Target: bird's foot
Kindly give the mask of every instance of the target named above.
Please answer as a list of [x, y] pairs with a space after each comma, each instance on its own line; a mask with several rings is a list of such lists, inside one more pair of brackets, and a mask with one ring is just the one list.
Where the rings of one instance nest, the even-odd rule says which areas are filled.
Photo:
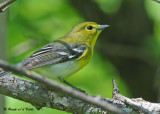
[[84, 93], [85, 93], [85, 91], [81, 89], [74, 86], [63, 79], [64, 78], [59, 77], [58, 79], [62, 82], [76, 90], [81, 92]]

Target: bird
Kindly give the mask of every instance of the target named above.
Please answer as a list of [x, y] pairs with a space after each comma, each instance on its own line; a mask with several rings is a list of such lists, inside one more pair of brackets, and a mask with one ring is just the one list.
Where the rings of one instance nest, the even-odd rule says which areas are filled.
[[[94, 47], [97, 39], [100, 33], [107, 27], [109, 27], [109, 25], [100, 25], [95, 22], [84, 22], [77, 25], [66, 35], [62, 37], [57, 39], [50, 43], [46, 45], [34, 53], [18, 64], [16, 65], [20, 65], [25, 68], [36, 72], [44, 76], [46, 76], [53, 80], [58, 79], [71, 86], [73, 86], [68, 83], [64, 79], [78, 71], [88, 64], [91, 59], [93, 55]], [[6, 75], [7, 72], [2, 69], [0, 71], [0, 76]]]

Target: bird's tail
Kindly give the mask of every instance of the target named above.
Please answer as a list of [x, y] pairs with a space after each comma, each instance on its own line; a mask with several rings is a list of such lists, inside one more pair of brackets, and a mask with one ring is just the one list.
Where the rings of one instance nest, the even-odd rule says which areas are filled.
[[6, 71], [1, 68], [0, 69], [0, 77], [10, 74], [11, 72]]

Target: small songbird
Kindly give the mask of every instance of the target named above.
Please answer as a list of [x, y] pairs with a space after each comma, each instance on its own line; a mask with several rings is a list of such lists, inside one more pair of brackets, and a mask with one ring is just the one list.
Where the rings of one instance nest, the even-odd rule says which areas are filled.
[[90, 60], [93, 54], [93, 51], [95, 43], [97, 39], [97, 38], [103, 29], [109, 26], [110, 25], [100, 25], [94, 22], [85, 22], [79, 24], [72, 29], [67, 35], [56, 40], [45, 46], [37, 51], [20, 63], [18, 64], [21, 65], [27, 69], [32, 70], [44, 76], [46, 76], [52, 79], [58, 79], [58, 78], [62, 80], [67, 77], [78, 71], [86, 65]]

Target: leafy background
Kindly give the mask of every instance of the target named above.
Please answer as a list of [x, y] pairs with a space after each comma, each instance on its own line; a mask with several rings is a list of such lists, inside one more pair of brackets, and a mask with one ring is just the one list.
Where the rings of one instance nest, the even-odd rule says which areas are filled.
[[[111, 98], [112, 96], [112, 79], [114, 78], [117, 82], [122, 94], [128, 97], [142, 97], [147, 100], [159, 102], [158, 100], [159, 80], [158, 70], [159, 66], [160, 44], [160, 4], [157, 3], [151, 0], [146, 0], [142, 1], [136, 0], [133, 1], [129, 0], [93, 0], [95, 1], [87, 0], [78, 0], [76, 5], [75, 0], [20, 0], [13, 3], [9, 9], [7, 21], [7, 39], [6, 45], [7, 61], [13, 64], [17, 64], [34, 52], [49, 42], [63, 36], [70, 31], [72, 27], [79, 23], [86, 21], [95, 21], [101, 24], [107, 24], [111, 25], [111, 28], [104, 30], [102, 34], [99, 37], [95, 49], [94, 55], [90, 63], [80, 71], [68, 78], [67, 81], [76, 86], [84, 90], [88, 93], [94, 95], [100, 95]], [[44, 114], [42, 113], [51, 114], [55, 113], [58, 114], [63, 114], [67, 112], [55, 110], [48, 108], [43, 108], [38, 111], [31, 105], [27, 103], [6, 96], [6, 107], [17, 108], [17, 109], [24, 108], [34, 108], [34, 111], [6, 111], [5, 114]], [[100, 9], [102, 13], [98, 15], [97, 11]], [[119, 46], [117, 51], [115, 46]], [[95, 5], [89, 5], [93, 2]], [[104, 13], [106, 17], [102, 16]], [[98, 9], [94, 8], [95, 7], [100, 8]]]

